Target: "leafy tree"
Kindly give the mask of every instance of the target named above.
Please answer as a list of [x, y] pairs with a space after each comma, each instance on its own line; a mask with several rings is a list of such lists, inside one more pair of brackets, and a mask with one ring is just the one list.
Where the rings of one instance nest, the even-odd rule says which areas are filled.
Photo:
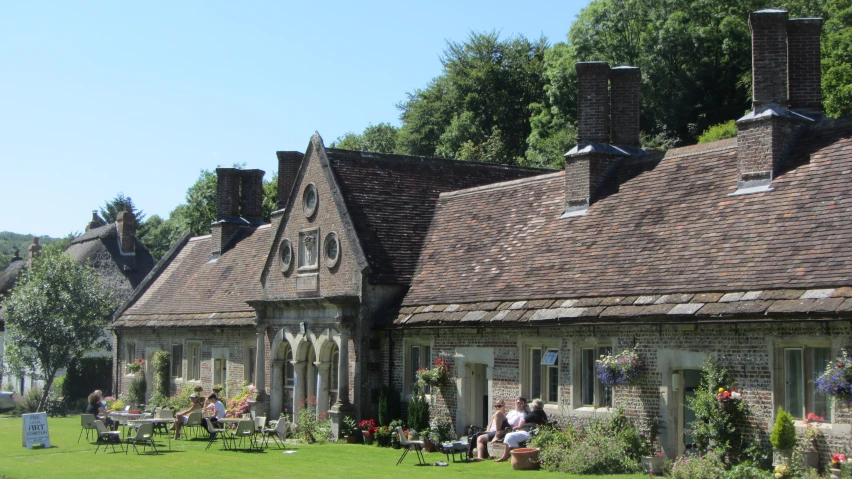
[[723, 139], [736, 137], [738, 131], [735, 120], [732, 119], [726, 122], [711, 126], [700, 135], [698, 139], [698, 143], [707, 143]]
[[349, 150], [377, 152], [382, 153], [399, 153], [397, 146], [398, 140], [399, 128], [387, 123], [380, 123], [377, 125], [370, 125], [360, 134], [349, 132], [335, 141], [331, 143], [330, 147]]
[[73, 359], [78, 359], [91, 350], [110, 347], [103, 331], [116, 304], [97, 274], [89, 265], [81, 265], [54, 249], [42, 250], [35, 264], [20, 279], [5, 302], [7, 345], [6, 354], [7, 366], [19, 374], [32, 368], [44, 375], [45, 384], [39, 408], [42, 410], [58, 370], [69, 366]]
[[407, 101], [398, 105], [403, 123], [398, 136], [398, 150], [411, 154], [434, 155], [469, 160], [517, 164], [527, 149], [526, 140], [530, 133], [530, 104], [544, 101], [544, 56], [548, 46], [545, 38], [533, 42], [522, 36], [501, 40], [496, 32], [471, 34], [465, 42], [449, 42], [441, 58], [443, 69], [442, 75], [432, 80], [426, 88], [409, 94]]
[[175, 221], [168, 220], [164, 220], [158, 215], [153, 215], [144, 222], [144, 233], [140, 231], [139, 236], [155, 260], [159, 260], [170, 248], [183, 232]]
[[852, 115], [852, 0], [825, 0], [826, 9], [823, 15], [827, 18], [822, 39], [823, 104], [827, 116], [836, 117]]

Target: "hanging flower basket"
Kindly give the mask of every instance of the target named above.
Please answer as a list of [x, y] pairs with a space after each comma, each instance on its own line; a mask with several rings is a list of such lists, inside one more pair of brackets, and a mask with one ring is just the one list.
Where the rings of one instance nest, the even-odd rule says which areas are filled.
[[742, 399], [742, 393], [735, 390], [733, 388], [727, 389], [720, 387], [716, 397], [722, 410], [727, 413], [734, 413]]
[[126, 364], [126, 372], [129, 374], [139, 374], [143, 369], [146, 362], [142, 359], [136, 359]]
[[635, 350], [625, 350], [615, 355], [601, 355], [601, 359], [597, 361], [597, 377], [602, 385], [609, 387], [623, 385], [631, 385], [635, 383], [640, 374], [643, 364]]
[[816, 379], [815, 384], [819, 393], [831, 396], [849, 405], [852, 404], [852, 360], [848, 355], [847, 351], [843, 350], [837, 358], [828, 364], [824, 372]]
[[449, 366], [447, 363], [446, 359], [440, 357], [435, 359], [433, 368], [422, 368], [417, 371], [418, 382], [422, 389], [425, 385], [441, 388], [447, 386], [449, 383]]

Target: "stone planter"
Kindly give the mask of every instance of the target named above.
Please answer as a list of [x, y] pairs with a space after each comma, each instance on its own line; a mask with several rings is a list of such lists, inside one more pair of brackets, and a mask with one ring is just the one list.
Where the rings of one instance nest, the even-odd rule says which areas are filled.
[[804, 469], [818, 469], [819, 465], [819, 452], [814, 450], [802, 451], [802, 461]]
[[772, 465], [775, 466], [785, 465], [790, 466], [791, 464], [792, 453], [792, 449], [779, 449], [773, 448], [773, 460]]
[[829, 468], [830, 474], [830, 478], [833, 479], [841, 479], [842, 475], [842, 473], [841, 469], [833, 468]]
[[663, 456], [643, 456], [642, 459], [642, 464], [644, 472], [648, 473], [648, 474], [661, 475], [663, 474], [663, 470], [665, 463], [666, 458]]

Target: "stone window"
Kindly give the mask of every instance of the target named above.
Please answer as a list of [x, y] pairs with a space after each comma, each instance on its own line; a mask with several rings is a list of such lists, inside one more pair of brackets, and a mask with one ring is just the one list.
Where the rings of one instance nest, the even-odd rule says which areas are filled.
[[188, 380], [201, 380], [201, 343], [196, 341], [187, 343], [188, 353], [187, 376]]
[[574, 403], [581, 407], [606, 408], [612, 407], [613, 403], [613, 395], [611, 387], [607, 387], [601, 384], [597, 377], [596, 361], [603, 355], [612, 354], [612, 347], [599, 345], [586, 345], [578, 348], [579, 356], [577, 363], [580, 370], [573, 376], [580, 379], [579, 384], [575, 383], [575, 394]]
[[340, 255], [340, 246], [338, 238], [335, 232], [331, 232], [326, 237], [324, 243], [324, 249], [326, 266], [330, 268], [334, 267], [338, 262]]
[[136, 359], [136, 346], [135, 342], [131, 341], [127, 341], [125, 344], [125, 367]]
[[303, 204], [303, 210], [306, 217], [311, 218], [315, 213], [317, 208], [318, 202], [318, 195], [316, 187], [313, 183], [309, 183], [305, 188], [303, 192], [302, 200]]
[[329, 389], [329, 408], [336, 403], [339, 393], [339, 366], [340, 356], [338, 347], [333, 344], [330, 359], [330, 366]]
[[522, 365], [522, 393], [530, 400], [539, 398], [546, 404], [558, 405], [559, 401], [559, 354], [557, 344], [543, 344], [527, 345], [523, 348]]
[[299, 233], [299, 270], [312, 270], [317, 268], [318, 252], [318, 246], [319, 230], [310, 230], [308, 231], [303, 231]]
[[284, 398], [283, 409], [285, 413], [293, 413], [294, 390], [295, 380], [294, 367], [292, 363], [293, 359], [292, 351], [288, 343], [286, 347], [284, 355]]
[[183, 348], [181, 344], [172, 344], [171, 351], [170, 365], [171, 375], [174, 378], [182, 378], [182, 366]]
[[286, 273], [290, 270], [292, 263], [293, 255], [291, 242], [287, 239], [283, 239], [279, 247], [279, 268], [282, 273]]
[[824, 370], [829, 361], [833, 359], [830, 344], [816, 342], [812, 343], [786, 344], [777, 345], [775, 353], [775, 378], [776, 406], [781, 406], [795, 418], [801, 420], [808, 414], [812, 412], [824, 418], [828, 422], [832, 422], [832, 406], [830, 398], [817, 392], [814, 381]]
[[[403, 371], [406, 371], [405, 379], [405, 392], [409, 394], [413, 394], [417, 381], [417, 370], [424, 368], [429, 368], [433, 367], [432, 360], [431, 345], [428, 339], [426, 340], [420, 340], [412, 341], [407, 344], [405, 359], [406, 366]], [[421, 392], [427, 395], [431, 393], [429, 386], [426, 386], [426, 390]]]

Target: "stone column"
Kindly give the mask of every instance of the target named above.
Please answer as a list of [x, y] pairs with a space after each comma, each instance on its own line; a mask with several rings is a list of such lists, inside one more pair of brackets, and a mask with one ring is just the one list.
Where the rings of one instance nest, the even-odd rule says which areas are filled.
[[266, 328], [264, 327], [258, 327], [256, 334], [256, 347], [255, 370], [256, 377], [255, 380], [255, 385], [257, 389], [257, 393], [258, 401], [261, 401], [261, 397], [268, 398], [268, 392], [266, 386], [265, 368], [266, 352], [265, 346]]
[[339, 340], [338, 347], [339, 351], [338, 378], [338, 396], [336, 401], [329, 413], [332, 423], [332, 436], [338, 439], [341, 438], [340, 430], [343, 419], [347, 416], [355, 418], [354, 408], [349, 399], [349, 356], [348, 351], [349, 331], [347, 327], [340, 326], [338, 338]]
[[272, 372], [270, 392], [270, 413], [271, 419], [278, 418], [283, 411], [284, 406], [283, 402], [284, 394], [284, 376], [285, 360], [274, 360], [272, 364]]
[[317, 414], [328, 411], [329, 407], [329, 382], [330, 362], [316, 362], [314, 364], [318, 371], [317, 378], [316, 391], [317, 409], [316, 407]]
[[298, 419], [298, 406], [300, 402], [304, 402], [305, 398], [307, 380], [305, 379], [306, 373], [307, 361], [292, 361], [294, 369], [294, 384], [293, 405], [292, 409], [294, 413], [294, 424]]

